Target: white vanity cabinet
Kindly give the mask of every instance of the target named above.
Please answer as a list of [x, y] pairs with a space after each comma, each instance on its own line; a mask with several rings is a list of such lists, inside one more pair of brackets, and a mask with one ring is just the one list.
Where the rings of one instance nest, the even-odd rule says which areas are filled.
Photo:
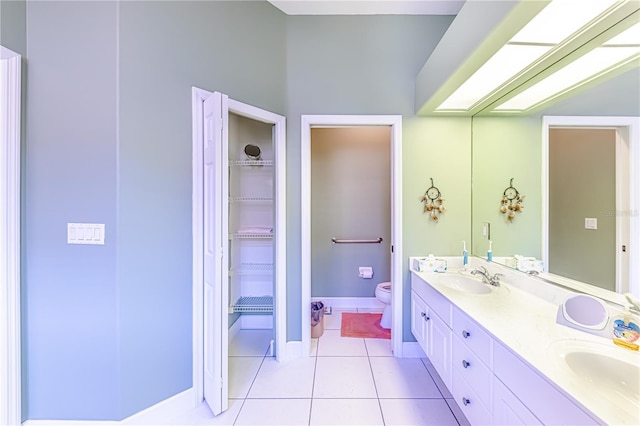
[[453, 318], [452, 326], [453, 336], [453, 354], [452, 358], [454, 379], [451, 392], [459, 406], [472, 424], [487, 424], [492, 423], [492, 382], [493, 374], [490, 368], [491, 362], [491, 347], [492, 341], [491, 336], [457, 308], [452, 308]]
[[412, 273], [412, 331], [454, 398], [456, 402], [471, 424], [528, 425], [538, 424], [593, 425], [599, 423], [535, 369], [491, 334], [489, 329], [485, 329], [459, 307], [415, 273]]
[[451, 315], [451, 304], [441, 295], [423, 281], [412, 277], [411, 318], [411, 326], [412, 332], [423, 350], [447, 387], [451, 389], [451, 358], [452, 338], [450, 325]]
[[[535, 370], [530, 367], [516, 355], [499, 342], [493, 341], [493, 372], [497, 380], [503, 383], [531, 412], [543, 424], [584, 425], [595, 425], [599, 423], [556, 388]], [[510, 405], [515, 412], [523, 412], [515, 405]]]

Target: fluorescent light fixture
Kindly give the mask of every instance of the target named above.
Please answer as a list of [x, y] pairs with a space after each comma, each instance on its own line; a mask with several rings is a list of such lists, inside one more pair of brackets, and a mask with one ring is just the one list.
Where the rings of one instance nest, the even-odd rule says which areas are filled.
[[640, 57], [640, 23], [630, 28], [601, 46], [593, 50], [574, 61], [495, 108], [496, 111], [524, 111], [548, 99], [573, 89], [594, 79], [603, 74]]
[[614, 5], [619, 2], [615, 0], [592, 0], [586, 1], [566, 0], [553, 0], [460, 86], [443, 102], [437, 107], [435, 111], [468, 111], [492, 93], [542, 58], [561, 43], [566, 41]]

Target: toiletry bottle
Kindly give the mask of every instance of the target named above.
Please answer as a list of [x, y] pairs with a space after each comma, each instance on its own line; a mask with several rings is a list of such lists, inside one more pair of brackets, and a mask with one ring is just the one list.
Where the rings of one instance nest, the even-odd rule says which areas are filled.
[[493, 241], [489, 240], [489, 248], [487, 252], [487, 261], [490, 262], [492, 261], [492, 242]]
[[626, 305], [622, 316], [613, 321], [613, 342], [617, 345], [632, 350], [638, 351], [639, 347], [638, 340], [640, 336], [640, 329], [637, 324], [632, 321], [632, 317], [628, 306]]
[[466, 241], [463, 241], [463, 269], [466, 269], [466, 267], [468, 263], [468, 253], [466, 247]]

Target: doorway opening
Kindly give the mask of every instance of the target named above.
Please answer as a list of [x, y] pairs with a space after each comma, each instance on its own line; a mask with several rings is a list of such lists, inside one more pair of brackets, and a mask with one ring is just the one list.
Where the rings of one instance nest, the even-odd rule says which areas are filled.
[[[579, 144], [582, 140], [586, 144], [597, 134], [596, 139], [603, 140], [610, 139], [610, 146], [604, 149], [603, 154], [594, 159], [594, 165], [600, 170], [605, 168], [605, 159], [608, 155], [609, 170], [596, 185], [584, 187], [581, 191], [587, 196], [591, 193], [591, 217], [580, 218], [580, 233], [590, 239], [603, 232], [608, 225], [611, 229], [608, 236], [610, 251], [602, 256], [610, 257], [612, 281], [608, 289], [618, 293], [630, 292], [636, 295], [640, 292], [640, 269], [635, 262], [629, 262], [629, 252], [640, 245], [640, 213], [638, 207], [640, 187], [637, 183], [640, 177], [640, 142], [639, 138], [640, 118], [636, 117], [543, 117], [543, 153], [542, 157], [543, 169], [543, 215], [542, 256], [547, 272], [581, 281], [580, 277], [573, 277], [568, 273], [562, 273], [562, 262], [549, 257], [560, 247], [551, 234], [558, 221], [552, 218], [553, 200], [558, 206], [558, 183], [553, 180], [563, 166], [554, 162], [563, 156], [562, 145]], [[598, 187], [607, 178], [610, 182], [600, 198], [597, 193]], [[563, 197], [576, 203], [579, 191], [576, 187], [574, 192]], [[581, 156], [588, 158], [596, 148], [584, 150]], [[570, 169], [576, 174], [580, 169], [575, 163]], [[609, 198], [608, 204], [598, 204], [598, 200], [603, 200]], [[580, 152], [575, 150], [570, 154], [577, 156]], [[594, 168], [585, 166], [587, 173]], [[585, 259], [580, 265], [593, 261]]]
[[[389, 241], [383, 238], [382, 246], [388, 255], [389, 263], [389, 273], [385, 274], [384, 266], [381, 267], [380, 278], [371, 281], [390, 280], [392, 288], [391, 346], [395, 356], [402, 357], [402, 251], [401, 234], [402, 230], [401, 181], [401, 116], [302, 116], [301, 163], [301, 208], [302, 224], [301, 228], [302, 256], [302, 283], [301, 296], [302, 338], [302, 357], [309, 353], [311, 342], [311, 320], [309, 312], [312, 295], [311, 286], [313, 270], [312, 261], [312, 203], [311, 199], [312, 183], [312, 137], [313, 131], [324, 129], [366, 129], [371, 130], [376, 127], [382, 127], [388, 134], [390, 160], [388, 181], [390, 190], [387, 196], [390, 208], [388, 219], [390, 231]], [[358, 240], [375, 241], [366, 246], [375, 247], [381, 235], [376, 235], [382, 230], [370, 229], [375, 235], [368, 236], [332, 235], [332, 238], [349, 240], [354, 238]], [[329, 248], [335, 248], [336, 244], [329, 240]], [[364, 286], [353, 291], [367, 291]], [[372, 297], [375, 289], [370, 292]], [[370, 189], [376, 192], [376, 187]]]

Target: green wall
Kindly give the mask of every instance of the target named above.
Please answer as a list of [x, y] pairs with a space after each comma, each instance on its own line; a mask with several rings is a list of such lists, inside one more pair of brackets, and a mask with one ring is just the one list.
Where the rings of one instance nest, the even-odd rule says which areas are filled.
[[[463, 248], [462, 240], [470, 244], [471, 230], [471, 119], [467, 117], [456, 118], [452, 117], [413, 117], [404, 120], [403, 131], [403, 249], [406, 260], [403, 266], [404, 285], [403, 322], [404, 327], [403, 341], [414, 341], [410, 328], [410, 278], [408, 256], [425, 256], [429, 254], [444, 256], [461, 256]], [[446, 211], [440, 215], [437, 223], [429, 218], [423, 210], [423, 204], [420, 199], [431, 185], [430, 177], [434, 179], [434, 184], [442, 194]]]

